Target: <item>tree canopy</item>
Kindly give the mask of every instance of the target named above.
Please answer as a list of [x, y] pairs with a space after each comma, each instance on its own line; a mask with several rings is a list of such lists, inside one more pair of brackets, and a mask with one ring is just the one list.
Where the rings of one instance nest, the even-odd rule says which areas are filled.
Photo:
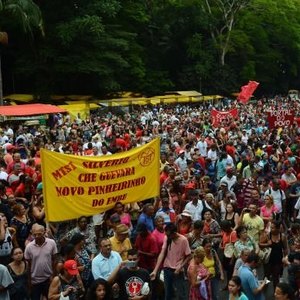
[[6, 93], [17, 92], [24, 92], [42, 95], [61, 94], [87, 94], [100, 95], [117, 91], [136, 91], [151, 95], [170, 90], [178, 90], [201, 89], [203, 93], [230, 93], [236, 91], [249, 80], [260, 81], [260, 93], [286, 93], [289, 88], [300, 88], [299, 70], [300, 66], [300, 7], [297, 0], [166, 0], [162, 1], [136, 0], [53, 0], [49, 1], [35, 1], [42, 14], [45, 34], [36, 38], [33, 42], [25, 43], [20, 27], [10, 24], [9, 29], [9, 45], [2, 50], [4, 89]]

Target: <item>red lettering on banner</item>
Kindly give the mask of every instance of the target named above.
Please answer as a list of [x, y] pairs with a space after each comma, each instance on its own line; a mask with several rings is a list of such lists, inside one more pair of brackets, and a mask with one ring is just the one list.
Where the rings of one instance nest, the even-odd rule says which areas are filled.
[[73, 195], [71, 196], [78, 195], [83, 195], [84, 193], [84, 188], [82, 187], [56, 187], [57, 196], [59, 197], [62, 196], [66, 196]]
[[220, 125], [221, 124], [223, 120], [234, 119], [236, 119], [238, 116], [238, 112], [237, 108], [231, 109], [233, 110], [222, 112], [224, 111], [217, 111], [216, 109], [212, 109], [211, 112], [212, 121], [212, 125], [216, 127]]
[[101, 168], [114, 166], [124, 164], [128, 162], [130, 158], [131, 157], [124, 157], [126, 158], [114, 159], [113, 159], [105, 161], [89, 161], [83, 162], [83, 167], [88, 168]]
[[100, 173], [99, 178], [101, 181], [105, 180], [109, 180], [118, 178], [128, 176], [134, 175], [135, 173], [135, 167], [129, 167], [127, 168], [105, 172]]
[[62, 178], [62, 177], [66, 175], [77, 168], [76, 167], [73, 163], [74, 162], [69, 162], [68, 164], [58, 169], [54, 172], [52, 172], [52, 176], [57, 180]]
[[113, 196], [108, 198], [106, 203], [107, 205], [115, 203], [121, 201], [125, 200], [127, 196], [127, 194], [122, 194], [124, 195]]
[[87, 195], [96, 195], [114, 192], [115, 191], [120, 191], [124, 189], [127, 189], [137, 187], [145, 184], [146, 180], [145, 176], [138, 178], [121, 182], [117, 183], [99, 186], [92, 186], [88, 187]]
[[268, 112], [268, 124], [270, 129], [278, 127], [287, 127], [293, 125], [294, 119], [294, 112], [288, 109], [279, 108], [279, 109]]
[[104, 199], [93, 199], [92, 203], [92, 207], [101, 206], [104, 204]]
[[79, 174], [78, 179], [79, 182], [96, 182], [97, 178], [97, 173], [81, 173], [83, 174]]

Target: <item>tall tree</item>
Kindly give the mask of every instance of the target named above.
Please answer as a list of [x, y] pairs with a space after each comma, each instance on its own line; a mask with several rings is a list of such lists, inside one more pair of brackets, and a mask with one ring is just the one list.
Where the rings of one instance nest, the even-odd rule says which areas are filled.
[[202, 8], [205, 14], [209, 16], [211, 20], [210, 25], [210, 33], [213, 40], [219, 51], [219, 58], [221, 66], [225, 66], [225, 58], [230, 46], [230, 37], [238, 18], [239, 12], [248, 6], [250, 0], [203, 0]]
[[[43, 34], [43, 24], [40, 10], [38, 6], [31, 0], [0, 0], [0, 17], [3, 21], [6, 18], [10, 18], [19, 26], [23, 33], [28, 34], [32, 37], [35, 28], [39, 29]], [[1, 51], [0, 54], [0, 105], [3, 106], [3, 83], [2, 79], [1, 56]], [[5, 46], [8, 42], [8, 36], [6, 32], [2, 31], [0, 33], [0, 43]], [[0, 22], [0, 28], [1, 30], [5, 22]]]

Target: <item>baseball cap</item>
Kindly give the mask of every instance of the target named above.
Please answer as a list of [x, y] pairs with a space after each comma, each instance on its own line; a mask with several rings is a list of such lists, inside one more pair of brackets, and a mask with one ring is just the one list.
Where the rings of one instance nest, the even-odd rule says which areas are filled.
[[77, 262], [74, 260], [67, 260], [64, 264], [63, 266], [66, 271], [71, 275], [74, 276], [79, 274], [79, 272], [77, 266]]

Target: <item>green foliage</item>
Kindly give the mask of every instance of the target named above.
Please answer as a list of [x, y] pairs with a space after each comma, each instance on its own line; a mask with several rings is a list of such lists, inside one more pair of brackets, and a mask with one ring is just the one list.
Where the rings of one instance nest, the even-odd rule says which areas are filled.
[[[5, 17], [0, 19], [0, 26], [10, 25], [11, 46], [6, 51], [7, 65], [4, 72], [14, 79], [15, 92], [23, 92], [25, 85], [27, 90], [45, 95], [60, 93], [76, 93], [101, 95], [107, 92], [125, 90], [138, 91], [151, 95], [170, 90], [202, 89], [203, 93], [230, 93], [237, 90], [250, 79], [260, 81], [260, 91], [266, 93], [285, 92], [290, 88], [300, 88], [299, 70], [300, 66], [300, 6], [297, 0], [166, 0], [160, 1], [138, 0], [55, 0], [38, 2], [44, 21], [44, 27], [41, 21], [41, 14], [37, 6], [30, 0], [0, 0], [0, 12]], [[34, 43], [25, 43], [20, 31], [31, 32], [36, 27], [45, 28], [45, 37], [37, 39]], [[17, 21], [22, 23], [21, 30], [7, 17], [12, 15], [17, 16]], [[11, 90], [12, 83], [6, 82], [7, 90]], [[31, 26], [26, 26], [26, 19]]]

